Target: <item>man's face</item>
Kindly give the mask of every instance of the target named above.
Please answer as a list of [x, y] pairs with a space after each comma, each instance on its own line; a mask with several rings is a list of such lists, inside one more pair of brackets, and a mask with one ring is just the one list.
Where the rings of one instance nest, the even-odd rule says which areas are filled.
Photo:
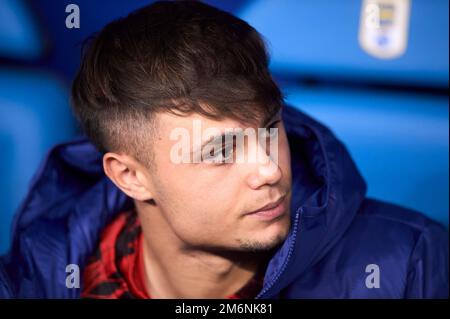
[[[157, 135], [152, 143], [153, 167], [146, 172], [147, 180], [152, 185], [153, 197], [157, 209], [176, 236], [188, 245], [206, 248], [245, 251], [261, 251], [273, 248], [284, 240], [290, 228], [291, 172], [289, 147], [285, 131], [279, 115], [267, 123], [259, 125], [278, 129], [277, 149], [278, 153], [277, 163], [268, 155], [269, 148], [266, 143], [266, 150], [262, 149], [263, 142], [246, 138], [240, 154], [248, 154], [253, 151], [258, 151], [257, 161], [251, 160], [249, 155], [243, 160], [237, 160], [236, 140], [230, 145], [219, 139], [220, 145], [215, 144], [215, 152], [211, 152], [211, 144], [207, 143], [214, 131], [221, 134], [232, 128], [250, 128], [230, 119], [217, 121], [199, 115], [179, 116], [168, 114], [156, 114]], [[188, 161], [180, 163], [174, 160], [175, 148], [180, 145], [181, 137], [174, 138], [176, 132], [188, 133], [189, 142]], [[225, 155], [235, 159], [227, 163], [199, 160], [198, 156], [216, 154], [218, 149], [221, 156]], [[201, 144], [194, 142], [200, 131]], [[257, 130], [256, 124], [252, 129]]]

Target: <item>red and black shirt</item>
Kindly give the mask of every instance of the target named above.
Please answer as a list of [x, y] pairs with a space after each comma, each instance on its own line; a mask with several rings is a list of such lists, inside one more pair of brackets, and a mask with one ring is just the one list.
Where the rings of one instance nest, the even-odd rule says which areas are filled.
[[[125, 298], [151, 299], [145, 287], [144, 263], [142, 249], [142, 244], [143, 236], [139, 220], [135, 211], [133, 210], [118, 215], [104, 230], [101, 235], [99, 247], [94, 255], [89, 258], [87, 265], [84, 271], [83, 281], [82, 298], [112, 299]], [[255, 277], [250, 280], [244, 287], [234, 294], [228, 297], [230, 299], [250, 299], [256, 297], [262, 287], [263, 273], [259, 272]]]

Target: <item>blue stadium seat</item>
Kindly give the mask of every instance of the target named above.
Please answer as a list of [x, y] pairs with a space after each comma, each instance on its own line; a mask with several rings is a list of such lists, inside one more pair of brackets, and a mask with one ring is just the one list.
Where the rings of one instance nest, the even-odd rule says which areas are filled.
[[421, 211], [446, 225], [449, 221], [449, 120], [448, 97], [424, 96], [420, 94], [411, 94], [391, 92], [375, 92], [367, 90], [338, 89], [330, 87], [311, 87], [291, 86], [283, 88], [287, 95], [287, 102], [327, 124], [347, 146], [368, 184], [368, 195]]
[[[74, 136], [76, 130], [68, 102], [68, 91], [67, 84], [48, 71], [34, 68], [20, 67], [16, 64], [9, 66], [0, 64], [0, 145], [2, 152], [0, 163], [1, 168], [0, 193], [0, 254], [4, 253], [9, 245], [10, 230], [13, 214], [26, 193], [31, 179], [49, 148], [56, 143], [64, 141]], [[17, 61], [31, 61], [37, 58], [42, 54], [45, 47], [43, 37], [37, 32], [38, 28], [23, 1], [17, 0], [0, 0], [0, 56]]]
[[24, 1], [20, 0], [0, 0], [0, 57], [28, 60], [32, 60], [41, 56], [45, 48], [45, 43], [37, 25], [34, 17]]
[[376, 58], [366, 53], [359, 44], [358, 38], [362, 1], [358, 0], [301, 0], [260, 1], [256, 0], [251, 2], [239, 12], [239, 16], [251, 24], [268, 40], [273, 58], [271, 66], [276, 73], [295, 76], [304, 75], [327, 78], [348, 79], [359, 81], [373, 81], [394, 84], [398, 83], [442, 87], [448, 87], [449, 75], [449, 0], [411, 0], [409, 39], [405, 54], [396, 59], [386, 60]]

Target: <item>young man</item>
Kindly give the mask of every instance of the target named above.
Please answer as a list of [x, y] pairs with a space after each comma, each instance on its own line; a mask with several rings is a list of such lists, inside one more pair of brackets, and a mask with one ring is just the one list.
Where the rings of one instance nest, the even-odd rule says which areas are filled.
[[[365, 197], [366, 185], [345, 148], [328, 129], [306, 115], [283, 104], [282, 94], [270, 76], [265, 46], [258, 33], [245, 22], [227, 13], [198, 2], [157, 2], [109, 24], [95, 37], [85, 54], [72, 91], [74, 110], [90, 141], [84, 139], [58, 146], [52, 150], [36, 177], [28, 195], [15, 220], [13, 243], [10, 252], [0, 261], [0, 297], [88, 298], [446, 298], [448, 293], [448, 235], [442, 227], [416, 212]], [[252, 140], [251, 134], [228, 138], [231, 129], [248, 132], [264, 132]]]

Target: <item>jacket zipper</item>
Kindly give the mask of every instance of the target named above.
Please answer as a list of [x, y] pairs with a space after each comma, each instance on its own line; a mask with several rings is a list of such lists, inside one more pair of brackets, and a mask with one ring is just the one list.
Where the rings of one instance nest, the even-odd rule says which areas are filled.
[[294, 246], [295, 246], [298, 227], [300, 213], [303, 211], [303, 208], [299, 208], [296, 213], [293, 232], [292, 237], [292, 243], [289, 248], [288, 254], [285, 262], [282, 268], [275, 277], [255, 298], [255, 299], [259, 299], [271, 289], [280, 277], [285, 271], [292, 255]]

